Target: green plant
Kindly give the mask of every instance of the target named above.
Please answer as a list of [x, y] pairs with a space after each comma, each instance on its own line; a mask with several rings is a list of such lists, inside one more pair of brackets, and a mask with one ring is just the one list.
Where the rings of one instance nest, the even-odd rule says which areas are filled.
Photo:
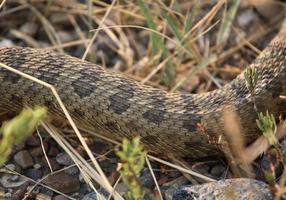
[[252, 101], [253, 101], [254, 105], [254, 109], [257, 113], [257, 108], [256, 104], [255, 97], [254, 93], [258, 78], [258, 76], [256, 68], [248, 68], [244, 73], [244, 75], [246, 82], [247, 87], [250, 92]]
[[[164, 43], [164, 39], [158, 34], [156, 33], [158, 30], [157, 25], [154, 20], [151, 13], [149, 8], [144, 1], [145, 0], [138, 0], [138, 3], [141, 11], [146, 19], [148, 27], [154, 31], [154, 32], [151, 33], [151, 37], [152, 53], [155, 57], [158, 54], [164, 59], [169, 57], [169, 53]], [[165, 85], [170, 86], [174, 84], [175, 78], [175, 69], [172, 62], [169, 60], [166, 64], [164, 74], [163, 81]], [[173, 26], [175, 29], [175, 25], [173, 22]]]
[[258, 120], [256, 120], [257, 124], [257, 125], [259, 128], [263, 133], [263, 134], [268, 140], [271, 145], [275, 145], [278, 142], [276, 136], [275, 137], [276, 129], [277, 129], [276, 122], [274, 116], [267, 111], [265, 114], [261, 113], [258, 114]]
[[144, 195], [144, 190], [141, 185], [139, 179], [140, 173], [144, 167], [145, 161], [146, 152], [143, 150], [143, 146], [140, 144], [140, 140], [139, 137], [135, 137], [132, 141], [127, 140], [129, 139], [124, 138], [122, 144], [122, 150], [118, 152], [117, 153], [121, 160], [120, 167], [120, 172], [122, 176], [123, 181], [127, 186], [129, 188], [129, 192], [127, 194], [127, 199], [132, 200], [134, 200], [143, 199]]
[[225, 43], [228, 38], [230, 33], [231, 27], [232, 24], [238, 9], [240, 4], [240, 0], [234, 0], [230, 8], [227, 12], [225, 16], [222, 21], [218, 35], [217, 40], [217, 44], [220, 44]]
[[256, 68], [248, 68], [244, 73], [245, 81], [246, 79], [247, 86], [251, 93], [253, 93], [256, 85], [257, 83], [258, 77]]
[[28, 109], [24, 109], [20, 114], [11, 120], [7, 122], [4, 122], [0, 130], [0, 134], [1, 138], [0, 141], [0, 166], [1, 166], [6, 162], [7, 158], [10, 153], [12, 149], [13, 145], [18, 144], [32, 134], [38, 124], [46, 117], [47, 113], [47, 112], [46, 108], [42, 107], [36, 107], [34, 110], [29, 108]]

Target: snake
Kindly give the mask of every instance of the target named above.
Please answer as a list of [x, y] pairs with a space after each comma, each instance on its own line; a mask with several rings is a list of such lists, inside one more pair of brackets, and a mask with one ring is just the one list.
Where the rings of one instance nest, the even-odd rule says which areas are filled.
[[[256, 81], [254, 86], [251, 90], [246, 80], [244, 71], [229, 83], [216, 90], [200, 94], [170, 92], [143, 84], [115, 72], [109, 71], [93, 63], [61, 53], [57, 53], [47, 50], [22, 47], [0, 47], [0, 62], [17, 70], [50, 84], [55, 87], [60, 97], [76, 125], [119, 142], [124, 138], [131, 138], [139, 136], [144, 147], [151, 153], [198, 159], [211, 156], [221, 155], [221, 148], [225, 143], [220, 141], [226, 134], [226, 119], [224, 115], [225, 111], [230, 110], [236, 114], [241, 134], [247, 144], [256, 139], [261, 133], [256, 124], [257, 113], [270, 111], [277, 119], [286, 109], [286, 100], [280, 97], [286, 95], [286, 27], [285, 22], [280, 31], [247, 69], [255, 69]], [[37, 83], [7, 69], [0, 67], [0, 107], [5, 110], [19, 112], [22, 108], [39, 105], [46, 106], [52, 118], [66, 120], [65, 116], [49, 88]]]

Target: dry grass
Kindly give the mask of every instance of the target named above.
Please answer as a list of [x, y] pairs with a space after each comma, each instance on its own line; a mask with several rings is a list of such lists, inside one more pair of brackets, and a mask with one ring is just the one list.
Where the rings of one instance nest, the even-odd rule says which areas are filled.
[[[237, 8], [227, 9], [228, 2], [223, 0], [214, 3], [195, 1], [184, 1], [177, 3], [172, 0], [169, 4], [158, 1], [145, 1], [145, 7], [149, 7], [149, 14], [143, 12], [137, 1], [125, 3], [113, 0], [111, 4], [95, 0], [85, 4], [80, 3], [74, 0], [63, 1], [37, 0], [29, 1], [21, 0], [13, 0], [9, 1], [0, 3], [0, 17], [6, 20], [6, 24], [0, 23], [0, 29], [5, 30], [1, 32], [0, 39], [5, 39], [5, 32], [10, 32], [10, 40], [20, 40], [19, 44], [38, 48], [42, 48], [70, 54], [86, 59], [116, 71], [120, 71], [144, 84], [152, 85], [172, 92], [179, 91], [198, 93], [209, 91], [220, 87], [231, 80], [242, 70], [239, 66], [250, 64], [251, 59], [245, 59], [245, 54], [255, 57], [259, 52], [260, 47], [256, 47], [254, 43], [278, 26], [279, 17], [274, 17], [271, 21], [273, 27], [268, 27], [259, 22], [255, 23], [255, 31], [247, 30], [243, 31], [232, 22]], [[107, 178], [87, 144], [83, 136], [74, 123], [55, 88], [51, 85], [14, 69], [10, 66], [6, 66], [0, 63], [0, 66], [31, 80], [43, 85], [51, 90], [51, 95], [55, 96], [73, 130], [91, 160], [87, 161], [72, 148], [67, 139], [63, 138], [59, 131], [49, 124], [43, 123], [43, 126], [60, 146], [68, 153], [81, 172], [87, 184], [97, 192], [93, 185], [94, 180], [107, 190], [114, 199], [124, 199], [114, 189], [120, 180], [120, 176], [113, 186]], [[230, 147], [230, 163], [232, 170], [241, 176], [240, 169], [235, 168], [233, 161], [240, 163], [250, 177], [251, 171], [250, 163], [269, 146], [265, 139], [260, 139], [246, 150], [240, 135], [239, 127], [237, 125], [235, 137], [230, 139], [230, 144], [238, 139], [242, 142], [234, 148]], [[159, 192], [160, 188], [148, 159], [164, 164], [205, 181], [214, 181], [214, 179], [155, 157], [148, 154], [146, 158], [147, 166], [152, 174]], [[241, 40], [231, 45], [227, 43], [229, 37], [237, 37]], [[239, 156], [243, 150], [249, 154], [254, 155], [248, 160]], [[226, 119], [230, 120], [229, 124], [235, 124], [235, 114], [231, 113]], [[118, 144], [117, 142], [109, 138], [99, 137], [113, 143]], [[40, 181], [34, 183], [47, 187]], [[226, 127], [232, 133], [234, 127]], [[24, 26], [32, 27], [31, 30], [24, 29]], [[169, 20], [162, 16], [164, 11]], [[163, 199], [160, 191], [158, 199]], [[51, 174], [59, 173], [51, 170]], [[256, 149], [258, 143], [261, 148]], [[100, 193], [98, 197], [104, 199]], [[154, 24], [149, 27], [145, 24]], [[23, 16], [28, 17], [23, 21]], [[155, 46], [158, 51], [153, 51]], [[281, 187], [285, 183], [281, 181]], [[158, 40], [149, 39], [154, 37]], [[228, 13], [230, 9], [233, 13]], [[61, 36], [66, 33], [66, 37]], [[70, 199], [74, 198], [66, 196]]]

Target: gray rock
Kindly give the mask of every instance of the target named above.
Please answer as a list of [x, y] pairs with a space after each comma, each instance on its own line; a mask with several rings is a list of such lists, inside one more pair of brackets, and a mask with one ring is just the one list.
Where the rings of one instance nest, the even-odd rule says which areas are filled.
[[23, 177], [19, 176], [18, 175], [16, 179], [15, 180], [15, 176], [10, 174], [4, 174], [0, 176], [0, 183], [3, 187], [8, 188], [14, 188], [19, 187], [25, 184], [28, 180]]
[[221, 164], [218, 164], [213, 167], [212, 168], [210, 172], [211, 175], [219, 178], [220, 177], [226, 172], [226, 167]]
[[30, 146], [35, 147], [39, 146], [41, 143], [40, 144], [40, 139], [37, 137], [33, 135], [34, 136], [30, 136], [26, 141], [26, 144]]
[[253, 22], [256, 17], [256, 15], [252, 9], [248, 9], [239, 14], [237, 19], [238, 23], [241, 27], [245, 27], [244, 28], [248, 26]]
[[6, 168], [12, 171], [15, 171], [16, 170], [16, 166], [13, 164], [9, 164], [5, 165]]
[[140, 181], [143, 187], [147, 188], [152, 190], [155, 186], [155, 183], [151, 174], [149, 170], [145, 170], [142, 173], [141, 177], [140, 175]]
[[72, 166], [74, 167], [70, 167], [65, 170], [66, 172], [67, 173], [73, 176], [78, 176], [79, 174], [79, 168], [78, 170], [77, 166]]
[[81, 199], [84, 200], [97, 200], [97, 194], [94, 192], [92, 192], [87, 194]]
[[59, 172], [61, 173], [56, 173], [47, 177], [43, 182], [45, 184], [55, 189], [67, 194], [69, 193], [76, 192], [79, 190], [80, 186], [78, 179], [72, 176], [71, 176], [64, 172]]
[[72, 163], [74, 163], [68, 154], [64, 153], [59, 153], [56, 157], [57, 164], [58, 163], [62, 165], [67, 166], [74, 164]]
[[173, 200], [194, 200], [192, 199], [201, 200], [213, 199], [220, 200], [227, 200], [231, 199], [236, 200], [250, 200], [248, 199], [255, 200], [272, 200], [273, 198], [271, 193], [267, 185], [263, 182], [252, 179], [242, 178], [236, 179], [230, 179], [213, 182], [200, 185], [190, 186], [185, 186], [176, 191], [173, 197]]
[[41, 170], [40, 169], [36, 169], [32, 168], [34, 169], [28, 169], [26, 172], [27, 177], [28, 177], [34, 180], [37, 180], [41, 178], [43, 174]]
[[69, 199], [62, 195], [58, 195], [54, 197], [53, 200], [69, 200]]
[[25, 169], [33, 166], [34, 163], [32, 158], [29, 152], [25, 150], [21, 151], [20, 151], [14, 155], [14, 160], [21, 168]]
[[184, 185], [188, 184], [189, 181], [183, 176], [180, 177], [171, 181], [167, 183], [163, 184], [161, 190], [164, 195], [166, 200], [170, 200], [172, 199], [173, 195], [177, 190], [180, 187]]
[[116, 190], [119, 194], [123, 196], [127, 193], [128, 189], [128, 187], [122, 182], [118, 184], [117, 183]]

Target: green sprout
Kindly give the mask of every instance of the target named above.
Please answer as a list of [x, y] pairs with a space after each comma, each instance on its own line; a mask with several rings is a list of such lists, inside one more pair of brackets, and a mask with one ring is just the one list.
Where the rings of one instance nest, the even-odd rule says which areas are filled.
[[265, 114], [261, 113], [258, 114], [258, 120], [256, 120], [257, 124], [257, 125], [259, 128], [263, 133], [263, 134], [268, 140], [271, 145], [273, 145], [277, 143], [277, 139], [275, 135], [277, 129], [276, 122], [274, 116], [267, 111]]
[[258, 76], [256, 68], [247, 68], [247, 69], [244, 73], [245, 81], [246, 79], [247, 86], [251, 93], [253, 94], [256, 84], [257, 84]]
[[140, 143], [140, 139], [139, 137], [135, 137], [132, 141], [127, 140], [129, 139], [124, 138], [122, 144], [122, 150], [118, 152], [117, 153], [121, 160], [120, 167], [120, 172], [122, 176], [123, 181], [127, 186], [129, 188], [129, 192], [127, 194], [127, 199], [130, 200], [139, 200], [143, 199], [145, 193], [139, 181], [140, 173], [143, 169], [144, 168], [145, 160], [146, 153]]
[[37, 107], [33, 110], [34, 109], [25, 109], [17, 116], [11, 120], [7, 122], [4, 122], [0, 130], [0, 166], [2, 166], [7, 160], [7, 158], [11, 152], [13, 145], [21, 143], [21, 142], [33, 133], [37, 125], [46, 117], [47, 113], [47, 112], [46, 108], [41, 107]]

